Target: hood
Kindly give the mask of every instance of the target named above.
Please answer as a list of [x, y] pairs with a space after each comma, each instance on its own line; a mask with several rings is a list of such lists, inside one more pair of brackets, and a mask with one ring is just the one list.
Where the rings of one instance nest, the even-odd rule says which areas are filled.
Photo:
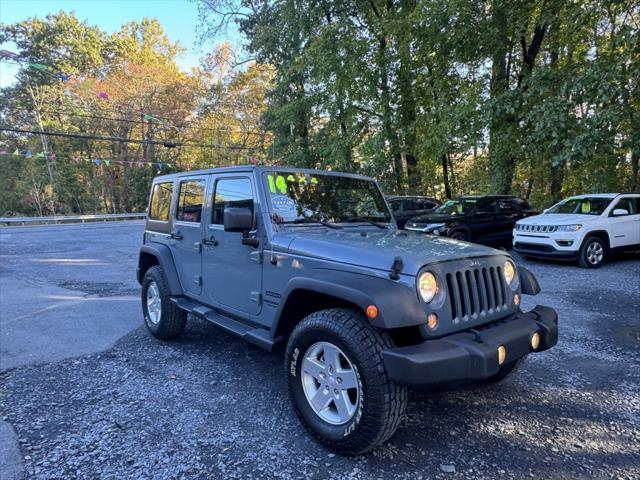
[[462, 219], [467, 216], [463, 214], [453, 215], [445, 214], [441, 214], [433, 213], [435, 214], [430, 214], [412, 218], [408, 220], [408, 224], [416, 223], [417, 224], [443, 223], [454, 221]]
[[520, 220], [516, 223], [526, 225], [565, 225], [580, 224], [594, 221], [600, 217], [595, 215], [575, 214], [540, 214]]
[[[298, 227], [300, 231], [279, 232], [273, 236], [272, 243], [274, 250], [309, 257], [382, 270], [389, 271], [396, 256], [402, 256], [404, 266], [401, 273], [415, 276], [422, 267], [427, 263], [456, 259], [500, 254], [505, 255], [502, 251], [479, 245], [457, 240], [407, 231], [397, 232], [393, 230], [364, 230], [360, 228], [345, 228], [341, 230], [327, 230], [319, 228], [310, 228]], [[361, 235], [366, 231], [367, 236]]]

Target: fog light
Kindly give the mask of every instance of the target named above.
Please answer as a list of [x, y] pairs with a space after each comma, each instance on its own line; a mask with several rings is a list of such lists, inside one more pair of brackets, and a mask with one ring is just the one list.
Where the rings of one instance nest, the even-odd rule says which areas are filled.
[[498, 348], [498, 359], [499, 365], [502, 365], [504, 362], [506, 358], [506, 348], [502, 345], [501, 344]]
[[435, 313], [430, 313], [428, 316], [427, 320], [427, 325], [430, 331], [431, 330], [435, 330], [438, 326], [439, 322], [438, 317]]
[[520, 304], [520, 295], [516, 293], [513, 298], [513, 301], [516, 306], [519, 306]]
[[530, 341], [530, 345], [532, 350], [536, 350], [539, 346], [540, 342], [540, 336], [539, 332], [534, 332], [531, 336]]
[[375, 319], [378, 315], [378, 310], [376, 306], [374, 305], [369, 305], [366, 309], [366, 313], [367, 317], [371, 319]]

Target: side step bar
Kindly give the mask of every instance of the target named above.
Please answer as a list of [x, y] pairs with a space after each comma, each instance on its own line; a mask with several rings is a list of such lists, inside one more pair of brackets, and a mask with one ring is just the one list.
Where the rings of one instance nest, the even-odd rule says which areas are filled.
[[255, 345], [260, 347], [268, 351], [272, 351], [278, 342], [271, 337], [270, 333], [267, 329], [251, 326], [221, 314], [210, 308], [184, 297], [171, 297], [171, 301], [179, 308], [208, 321], [228, 332], [236, 335]]

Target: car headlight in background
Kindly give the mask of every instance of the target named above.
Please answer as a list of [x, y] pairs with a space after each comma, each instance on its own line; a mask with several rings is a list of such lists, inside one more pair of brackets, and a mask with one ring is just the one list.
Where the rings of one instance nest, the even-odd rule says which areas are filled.
[[508, 284], [511, 286], [514, 281], [516, 277], [516, 273], [514, 264], [511, 261], [507, 260], [504, 264], [503, 269], [503, 273]]
[[574, 232], [580, 230], [582, 226], [581, 224], [575, 224], [573, 225], [562, 225], [557, 227], [556, 230], [558, 232]]
[[424, 302], [427, 303], [431, 302], [434, 299], [438, 292], [438, 283], [436, 278], [434, 274], [430, 272], [425, 272], [420, 275], [418, 282], [418, 289], [421, 296]]

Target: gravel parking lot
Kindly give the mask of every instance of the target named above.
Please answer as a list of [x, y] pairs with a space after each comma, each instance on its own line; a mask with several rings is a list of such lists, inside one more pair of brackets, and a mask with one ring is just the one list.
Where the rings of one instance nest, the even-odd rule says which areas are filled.
[[337, 456], [315, 443], [299, 424], [288, 401], [281, 354], [269, 354], [194, 318], [178, 341], [160, 342], [149, 335], [143, 327], [134, 270], [143, 227], [140, 222], [15, 228], [0, 230], [0, 415], [0, 470], [4, 478], [367, 478], [604, 478], [640, 479], [640, 254], [622, 254], [595, 272], [569, 265], [520, 259], [539, 279], [544, 292], [525, 302], [525, 308], [540, 302], [558, 309], [561, 328], [559, 345], [548, 352], [532, 356], [516, 374], [497, 386], [412, 394], [404, 422], [390, 442], [367, 455], [351, 458]]

